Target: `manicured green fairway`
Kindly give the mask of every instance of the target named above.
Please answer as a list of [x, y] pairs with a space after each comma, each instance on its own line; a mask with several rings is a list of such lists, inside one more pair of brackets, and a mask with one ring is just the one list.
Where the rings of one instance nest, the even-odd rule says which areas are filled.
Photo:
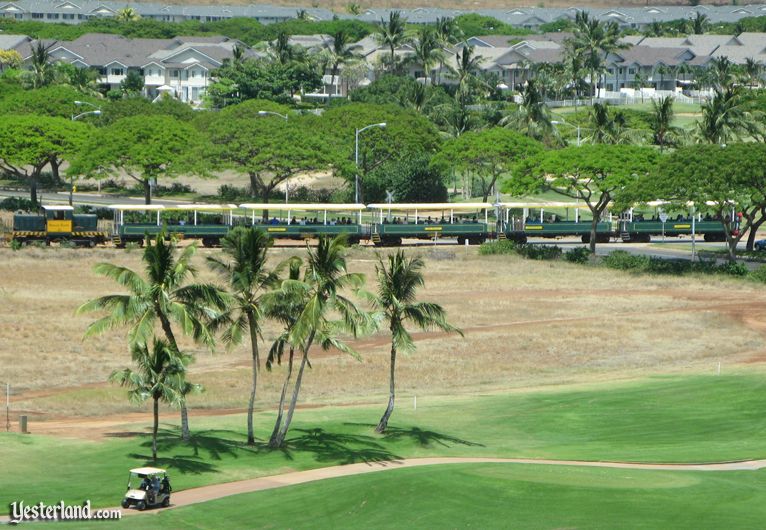
[[[766, 472], [697, 472], [643, 471], [504, 464], [461, 464], [386, 471], [370, 475], [339, 478], [276, 490], [240, 495], [157, 514], [124, 519], [117, 527], [139, 527], [143, 529], [204, 528], [482, 528], [760, 528], [766, 518], [766, 494], [762, 486]], [[89, 525], [83, 528], [109, 528], [111, 523]]]
[[[243, 444], [244, 417], [192, 418], [195, 441], [190, 447], [181, 443], [175, 430], [168, 430], [160, 445], [160, 466], [169, 468], [176, 490], [213, 483], [346, 463], [426, 456], [482, 456], [657, 462], [706, 462], [765, 458], [764, 433], [766, 429], [766, 377], [755, 374], [735, 376], [657, 377], [646, 380], [532, 392], [452, 398], [419, 397], [417, 411], [413, 411], [411, 401], [401, 399], [388, 435], [381, 438], [371, 431], [383, 407], [333, 407], [299, 411], [285, 451], [270, 451], [261, 446], [250, 448]], [[79, 502], [90, 498], [95, 506], [116, 505], [123, 493], [128, 469], [148, 462], [148, 438], [144, 436], [93, 442], [57, 439], [40, 436], [0, 435], [0, 511], [14, 500]], [[273, 414], [264, 412], [257, 417], [256, 433], [268, 433]]]

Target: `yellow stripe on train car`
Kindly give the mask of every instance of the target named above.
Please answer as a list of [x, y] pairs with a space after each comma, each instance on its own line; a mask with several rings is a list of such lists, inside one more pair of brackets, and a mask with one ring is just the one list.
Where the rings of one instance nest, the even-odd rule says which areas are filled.
[[442, 231], [443, 229], [443, 227], [439, 226], [434, 226], [430, 227], [425, 227], [424, 230], [427, 231]]
[[269, 227], [271, 228], [267, 228], [267, 232], [286, 232], [287, 230], [287, 228], [281, 227], [280, 228], [274, 227]]
[[687, 229], [691, 228], [691, 224], [675, 224], [674, 223], [673, 228], [678, 229]]
[[526, 225], [525, 228], [525, 230], [543, 230], [543, 226], [539, 225], [535, 225], [529, 226], [531, 225]]

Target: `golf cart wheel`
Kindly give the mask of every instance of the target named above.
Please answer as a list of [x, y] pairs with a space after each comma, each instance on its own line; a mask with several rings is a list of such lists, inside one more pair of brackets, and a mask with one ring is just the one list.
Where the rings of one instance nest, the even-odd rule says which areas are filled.
[[138, 501], [136, 504], [136, 508], [140, 511], [142, 511], [146, 509], [146, 503], [143, 501]]
[[168, 507], [170, 504], [170, 496], [166, 496], [162, 502], [162, 507]]
[[124, 509], [128, 509], [130, 505], [130, 501], [127, 499], [123, 499], [121, 504]]

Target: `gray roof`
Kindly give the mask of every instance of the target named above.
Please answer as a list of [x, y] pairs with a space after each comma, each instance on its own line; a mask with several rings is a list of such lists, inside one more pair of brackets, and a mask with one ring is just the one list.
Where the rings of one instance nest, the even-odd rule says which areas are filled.
[[0, 50], [13, 50], [20, 51], [23, 46], [27, 45], [31, 42], [31, 38], [25, 35], [19, 35], [0, 33]]

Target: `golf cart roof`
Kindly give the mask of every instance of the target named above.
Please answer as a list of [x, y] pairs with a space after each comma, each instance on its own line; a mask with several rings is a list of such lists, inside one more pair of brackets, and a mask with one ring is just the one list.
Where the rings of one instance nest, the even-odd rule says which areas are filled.
[[130, 472], [139, 475], [148, 475], [163, 474], [167, 472], [163, 469], [150, 467], [144, 467], [140, 468], [135, 468], [130, 470]]

